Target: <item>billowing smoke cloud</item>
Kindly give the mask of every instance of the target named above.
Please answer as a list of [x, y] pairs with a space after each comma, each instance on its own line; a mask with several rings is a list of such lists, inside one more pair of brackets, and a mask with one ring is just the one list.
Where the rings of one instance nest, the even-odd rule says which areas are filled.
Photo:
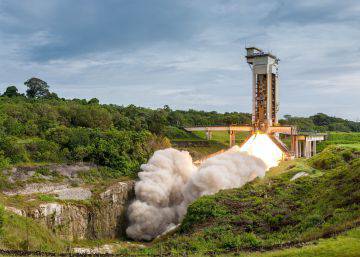
[[188, 205], [200, 196], [205, 195], [213, 194], [222, 189], [226, 189], [240, 187], [257, 177], [263, 177], [268, 167], [262, 160], [242, 151], [236, 146], [231, 149], [223, 153], [208, 159], [198, 168], [193, 165], [192, 159], [188, 152], [184, 151], [179, 151], [171, 148], [155, 152], [148, 162], [148, 163], [141, 166], [142, 172], [138, 173], [140, 178], [135, 187], [136, 199], [130, 206], [128, 211], [130, 224], [126, 231], [128, 236], [137, 240], [150, 240], [163, 233], [180, 223], [186, 212]]

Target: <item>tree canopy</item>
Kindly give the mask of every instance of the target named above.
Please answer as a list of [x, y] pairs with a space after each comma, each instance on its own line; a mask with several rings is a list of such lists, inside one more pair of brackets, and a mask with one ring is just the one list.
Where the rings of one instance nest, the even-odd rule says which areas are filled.
[[44, 81], [38, 78], [32, 77], [34, 78], [31, 78], [25, 82], [24, 83], [27, 88], [28, 88], [26, 92], [27, 97], [32, 98], [46, 97], [46, 96], [50, 95], [49, 88], [48, 84]]
[[21, 94], [19, 93], [18, 92], [18, 88], [17, 90], [16, 86], [11, 86], [7, 87], [3, 95], [3, 96], [12, 97], [18, 96]]
[[296, 125], [299, 131], [316, 132], [334, 131], [349, 132], [360, 132], [360, 122], [350, 121], [345, 119], [329, 116], [323, 113], [318, 113], [314, 115], [309, 117], [294, 117], [290, 115], [284, 115], [284, 119], [279, 120], [280, 124]]

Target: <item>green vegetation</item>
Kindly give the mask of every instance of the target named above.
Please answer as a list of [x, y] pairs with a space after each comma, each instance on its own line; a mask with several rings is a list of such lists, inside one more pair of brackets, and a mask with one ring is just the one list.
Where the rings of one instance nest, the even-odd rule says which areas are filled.
[[338, 131], [347, 132], [360, 132], [360, 122], [356, 122], [343, 119], [342, 118], [332, 117], [322, 113], [318, 113], [318, 114], [311, 116], [307, 118], [303, 117], [293, 117], [290, 115], [284, 115], [284, 119], [279, 120], [280, 124], [295, 125], [297, 126], [299, 131], [312, 132]]
[[5, 214], [4, 208], [1, 204], [0, 206], [0, 237], [2, 237], [4, 232], [3, 230], [4, 224], [4, 212]]
[[26, 218], [6, 211], [2, 211], [3, 223], [3, 230], [2, 237], [0, 243], [0, 248], [15, 249], [20, 249], [24, 250], [28, 249], [33, 250], [51, 251], [55, 252], [64, 251], [65, 249], [65, 243], [59, 239], [50, 231], [30, 218]]
[[277, 251], [264, 254], [253, 254], [248, 257], [255, 257], [259, 256], [264, 257], [309, 257], [315, 256], [320, 257], [330, 257], [328, 256], [337, 257], [354, 257], [359, 256], [360, 242], [360, 229], [355, 229], [348, 232], [344, 235], [331, 239], [321, 239], [317, 245], [312, 245], [301, 248], [302, 249], [296, 248], [281, 251]]
[[228, 145], [225, 145], [220, 143], [216, 141], [204, 141], [197, 143], [192, 142], [190, 141], [191, 142], [186, 142], [186, 144], [179, 144], [179, 142], [173, 142], [173, 146], [177, 148], [176, 149], [188, 151], [194, 160], [199, 160], [209, 156], [210, 155], [228, 148]]
[[[192, 134], [184, 131], [182, 127], [201, 125], [251, 124], [251, 114], [234, 112], [221, 114], [222, 113], [190, 110], [186, 111], [172, 110], [167, 106], [154, 110], [133, 106], [101, 105], [96, 97], [90, 100], [80, 99], [67, 100], [60, 98], [54, 93], [50, 92], [50, 86], [44, 81], [37, 78], [31, 78], [24, 83], [27, 87], [26, 95], [19, 93], [15, 86], [9, 86], [0, 98], [0, 167], [6, 167], [10, 165], [33, 162], [91, 162], [117, 170], [121, 171], [123, 175], [135, 175], [141, 163], [145, 162], [156, 148], [168, 147], [170, 143], [163, 139], [167, 137], [175, 143], [182, 141], [199, 141], [204, 140], [204, 133]], [[308, 118], [298, 118], [287, 115], [281, 123], [298, 125], [300, 130], [311, 131], [336, 131], [360, 131], [360, 123], [345, 120], [321, 114], [317, 114]], [[214, 141], [226, 146], [229, 139], [227, 133], [215, 132], [213, 136]], [[239, 144], [247, 135], [240, 132], [237, 138]], [[200, 156], [207, 150], [201, 149], [196, 153]], [[221, 149], [220, 145], [211, 143], [214, 148]], [[354, 139], [353, 143], [359, 142]]]
[[54, 202], [56, 201], [56, 197], [54, 195], [40, 194], [39, 193], [38, 198], [39, 200], [43, 202]]
[[[355, 257], [359, 256], [360, 242], [360, 229], [356, 228], [334, 238], [325, 239], [321, 239], [314, 244], [312, 244], [298, 248], [296, 247], [288, 249], [271, 251], [260, 253], [262, 252], [248, 253], [240, 252], [236, 254], [236, 256], [243, 257], [315, 257]], [[225, 256], [234, 256], [234, 254], [229, 254]]]
[[[86, 183], [94, 183], [98, 182], [107, 181], [120, 178], [123, 174], [119, 171], [110, 169], [111, 168], [103, 167], [98, 167], [100, 168], [95, 168], [91, 169], [88, 171], [80, 172], [79, 174], [79, 178], [80, 178]], [[127, 178], [123, 178], [124, 181]]]
[[327, 146], [330, 145], [339, 145], [352, 147], [360, 149], [360, 133], [358, 132], [329, 132], [326, 141], [324, 141], [318, 144], [318, 150], [321, 151]]
[[[216, 141], [228, 146], [229, 144], [230, 137], [229, 132], [225, 131], [215, 131], [213, 132], [212, 133], [212, 140]], [[236, 132], [236, 142], [237, 144], [241, 144], [249, 135], [249, 133], [247, 132]], [[197, 131], [199, 132], [194, 132], [195, 135], [203, 139], [206, 139], [206, 135], [204, 131]]]
[[[189, 126], [251, 124], [251, 115], [237, 112], [220, 114], [216, 112], [171, 110], [168, 106], [155, 110], [133, 106], [101, 105], [97, 98], [64, 100], [51, 92], [48, 84], [40, 79], [32, 78], [24, 83], [28, 88], [25, 94], [19, 93], [15, 86], [9, 86], [0, 98], [0, 191], [33, 182], [40, 183], [46, 181], [59, 182], [65, 179], [48, 168], [49, 163], [69, 163], [86, 162], [95, 164], [89, 171], [77, 173], [79, 179], [73, 183], [82, 183], [93, 192], [95, 198], [112, 181], [135, 178], [141, 164], [146, 162], [154, 150], [171, 146], [189, 151], [196, 160], [228, 147], [229, 137], [228, 132], [213, 132], [212, 140], [207, 141], [204, 132], [189, 133], [182, 128]], [[268, 172], [265, 179], [255, 181], [239, 189], [227, 190], [214, 195], [200, 198], [191, 205], [181, 226], [175, 234], [142, 251], [149, 254], [158, 253], [160, 245], [163, 252], [200, 254], [213, 253], [229, 254], [237, 251], [268, 249], [284, 245], [310, 241], [342, 231], [359, 224], [360, 180], [360, 123], [328, 116], [320, 113], [308, 118], [286, 116], [279, 123], [297, 125], [300, 131], [330, 131], [328, 141], [321, 143], [318, 148], [322, 153], [309, 160], [302, 159], [284, 162]], [[56, 251], [65, 251], [64, 243], [44, 227], [33, 220], [9, 213], [0, 206], [0, 246], [5, 248]], [[314, 253], [326, 255], [326, 247], [336, 246], [342, 243], [348, 247], [350, 256], [355, 246], [349, 245], [359, 238], [359, 230], [353, 230], [347, 234], [336, 239], [320, 241], [319, 245], [306, 247], [303, 252], [296, 249], [266, 253], [266, 256], [309, 256]], [[45, 202], [59, 201], [54, 195], [41, 194], [30, 196], [6, 196], [0, 193], [0, 202], [8, 206], [15, 206], [24, 209]], [[10, 182], [6, 170], [13, 166], [36, 166], [35, 173], [26, 180]], [[302, 170], [310, 175], [290, 182], [291, 177]], [[247, 133], [237, 133], [236, 138], [239, 145], [247, 137]], [[263, 256], [251, 252], [249, 256]], [[94, 204], [85, 201], [80, 204]]]
[[[217, 152], [223, 150], [228, 149], [229, 145], [229, 133], [226, 131], [216, 131], [212, 132], [212, 140], [206, 140], [206, 136], [205, 132], [201, 131], [197, 131], [192, 133], [184, 132], [178, 134], [179, 136], [175, 138], [171, 138], [171, 141], [174, 147], [181, 150], [186, 150], [192, 155], [193, 159], [198, 160], [203, 158], [209, 155]], [[248, 137], [249, 133], [245, 132], [236, 132], [236, 141], [239, 145]]]
[[[260, 249], [264, 248], [268, 249], [286, 244], [296, 244], [300, 242], [308, 242], [343, 231], [359, 224], [360, 218], [360, 170], [359, 153], [356, 149], [337, 147], [331, 147], [308, 161], [303, 160], [287, 165], [282, 166], [283, 170], [270, 171], [269, 176], [264, 180], [257, 180], [239, 189], [227, 190], [222, 191], [215, 195], [202, 197], [189, 206], [188, 212], [177, 233], [161, 243], [164, 251], [196, 253], [222, 253]], [[293, 181], [289, 180], [300, 171], [306, 171], [310, 175]], [[330, 162], [324, 161], [330, 153]]]
[[37, 78], [32, 78], [24, 83], [28, 88], [26, 95], [20, 94], [15, 86], [10, 86], [0, 98], [0, 168], [26, 163], [81, 162], [90, 162], [110, 168], [120, 176], [135, 176], [141, 163], [145, 163], [154, 150], [170, 146], [169, 141], [165, 139], [165, 135], [171, 139], [182, 138], [193, 138], [194, 136], [180, 128], [184, 126], [219, 124], [244, 123], [250, 123], [250, 115], [241, 113], [227, 113], [223, 114], [191, 110], [187, 111], [173, 111], [168, 106], [155, 110], [133, 106], [100, 105], [98, 100], [94, 98], [88, 101], [84, 99], [67, 100], [58, 98], [56, 94], [50, 92], [48, 83]]
[[312, 167], [323, 170], [329, 170], [346, 167], [346, 164], [350, 161], [354, 159], [359, 161], [360, 153], [357, 148], [354, 148], [346, 146], [333, 145], [326, 148], [322, 152], [308, 160], [308, 162]]
[[299, 172], [305, 172], [314, 176], [318, 175], [323, 173], [321, 171], [314, 168], [310, 165], [308, 160], [304, 159], [293, 159], [295, 160], [291, 160], [280, 162], [278, 166], [276, 167], [271, 168], [270, 170], [266, 172], [266, 177], [260, 180], [258, 180], [253, 183], [268, 183], [268, 181], [277, 176], [281, 175], [281, 174], [290, 172], [291, 174], [295, 174]]

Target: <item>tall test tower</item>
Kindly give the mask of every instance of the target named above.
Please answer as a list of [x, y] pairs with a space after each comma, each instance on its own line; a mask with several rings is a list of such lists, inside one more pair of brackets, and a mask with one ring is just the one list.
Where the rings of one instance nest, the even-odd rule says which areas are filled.
[[[325, 139], [325, 134], [317, 133], [298, 133], [296, 126], [286, 125], [282, 125], [278, 123], [279, 100], [279, 86], [278, 69], [279, 59], [274, 55], [268, 52], [265, 52], [258, 48], [254, 47], [246, 47], [246, 59], [252, 71], [252, 124], [234, 124], [226, 126], [206, 126], [192, 127], [184, 128], [188, 131], [206, 131], [207, 139], [211, 139], [211, 135], [212, 131], [228, 131], [230, 136], [230, 147], [236, 144], [235, 136], [236, 132], [245, 131], [250, 133], [249, 138], [242, 143], [245, 144], [252, 134], [266, 133], [273, 142], [282, 150], [284, 159], [290, 159], [296, 157], [304, 157], [308, 158], [316, 153], [316, 143]], [[291, 138], [290, 148], [281, 141], [279, 135], [282, 134]]]
[[254, 127], [254, 131], [261, 131], [268, 134], [269, 127], [278, 125], [278, 116], [277, 114], [279, 109], [278, 86], [278, 65], [279, 59], [270, 53], [264, 53], [261, 49], [254, 47], [248, 47], [246, 50], [246, 56], [247, 62], [251, 68], [252, 72], [252, 88], [253, 92], [252, 115], [252, 124]]

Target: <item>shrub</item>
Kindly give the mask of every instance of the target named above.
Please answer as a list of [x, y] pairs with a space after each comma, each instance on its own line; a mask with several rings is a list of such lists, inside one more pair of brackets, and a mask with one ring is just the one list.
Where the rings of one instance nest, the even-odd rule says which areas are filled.
[[38, 198], [40, 201], [47, 202], [54, 202], [56, 199], [57, 198], [53, 195], [40, 194], [39, 196], [38, 194]]
[[334, 146], [330, 146], [320, 153], [316, 155], [309, 160], [310, 165], [317, 169], [322, 169], [326, 170], [333, 169], [345, 164], [347, 162], [344, 160], [344, 156], [346, 160], [350, 160], [349, 154], [351, 154], [346, 149]]
[[0, 137], [0, 150], [2, 151], [4, 159], [10, 159], [11, 163], [15, 163], [27, 161], [28, 159], [27, 155], [26, 150], [23, 144], [17, 143], [17, 138], [15, 137], [11, 137], [3, 136], [5, 137]]
[[57, 162], [63, 159], [60, 154], [60, 150], [59, 145], [54, 142], [49, 141], [41, 139], [42, 140], [36, 140], [26, 144], [26, 148], [29, 153], [31, 159], [35, 161], [44, 161]]
[[10, 160], [9, 158], [5, 156], [4, 151], [0, 150], [0, 169], [2, 169], [8, 167], [10, 164]]
[[185, 130], [177, 128], [178, 127], [168, 126], [164, 128], [164, 135], [169, 138], [172, 139], [179, 139], [193, 138], [194, 136], [193, 134], [185, 131]]
[[196, 224], [203, 221], [207, 219], [210, 219], [216, 217], [226, 216], [229, 212], [226, 207], [220, 205], [216, 205], [214, 196], [204, 196], [199, 199], [193, 203], [188, 207], [188, 213], [185, 217], [185, 218], [181, 224], [180, 230], [184, 232], [184, 231], [191, 230], [191, 229], [195, 223]]

